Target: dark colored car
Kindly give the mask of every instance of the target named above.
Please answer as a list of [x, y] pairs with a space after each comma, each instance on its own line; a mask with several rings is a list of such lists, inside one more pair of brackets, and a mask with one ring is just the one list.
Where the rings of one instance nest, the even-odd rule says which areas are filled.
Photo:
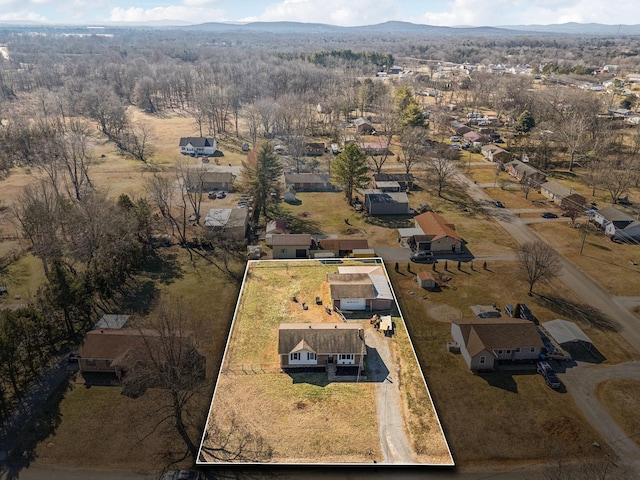
[[542, 218], [558, 218], [558, 215], [555, 214], [551, 212], [543, 212], [541, 215]]
[[432, 252], [424, 251], [418, 251], [410, 255], [410, 261], [417, 263], [438, 263], [434, 256]]
[[538, 324], [538, 320], [526, 304], [519, 304], [519, 314], [520, 318], [530, 321], [535, 322], [533, 323]]
[[494, 200], [493, 203], [496, 207], [501, 208], [505, 208], [503, 203], [502, 202], [498, 200]]
[[562, 384], [551, 365], [546, 361], [539, 361], [536, 366], [537, 372], [543, 376], [546, 384], [550, 387], [554, 389], [561, 388]]

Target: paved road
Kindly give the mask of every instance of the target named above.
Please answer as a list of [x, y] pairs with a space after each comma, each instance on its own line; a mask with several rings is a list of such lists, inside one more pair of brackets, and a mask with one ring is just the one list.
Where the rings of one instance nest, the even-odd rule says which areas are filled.
[[366, 328], [365, 333], [367, 347], [373, 348], [378, 355], [368, 355], [369, 380], [376, 382], [376, 399], [381, 447], [384, 457], [384, 463], [399, 464], [415, 464], [416, 461], [405, 431], [399, 377], [398, 363], [393, 354], [393, 339], [386, 337], [380, 332], [372, 328]]
[[116, 470], [88, 470], [67, 468], [45, 465], [32, 464], [28, 467], [23, 469], [10, 470], [5, 472], [0, 471], [0, 480], [11, 480], [15, 479], [26, 480], [155, 480], [159, 477], [156, 475], [148, 475], [131, 472]]
[[607, 441], [618, 457], [625, 463], [633, 466], [640, 472], [640, 448], [617, 424], [599, 402], [595, 394], [595, 390], [598, 384], [606, 380], [617, 378], [625, 378], [640, 380], [640, 362], [629, 362], [622, 364], [611, 366], [579, 364], [579, 368], [568, 368], [565, 373], [560, 375], [578, 406], [596, 429]]
[[[601, 434], [623, 461], [640, 472], [640, 448], [628, 438], [602, 407], [594, 396], [594, 390], [597, 384], [607, 379], [625, 377], [640, 379], [640, 364], [634, 362], [612, 367], [599, 365], [587, 366], [582, 364], [567, 370], [563, 377], [571, 393], [587, 419]], [[640, 321], [627, 309], [629, 304], [637, 302], [638, 298], [614, 298], [602, 289], [596, 282], [570, 262], [561, 256], [562, 270], [559, 278], [585, 303], [605, 313], [617, 323], [620, 336], [640, 352]], [[520, 244], [541, 239], [520, 220], [509, 213], [507, 209], [497, 209], [489, 207], [486, 212], [494, 215], [495, 220]], [[464, 176], [459, 174], [458, 179], [468, 185], [469, 194], [480, 204], [486, 205], [490, 197], [477, 185]], [[498, 212], [495, 210], [507, 210]]]

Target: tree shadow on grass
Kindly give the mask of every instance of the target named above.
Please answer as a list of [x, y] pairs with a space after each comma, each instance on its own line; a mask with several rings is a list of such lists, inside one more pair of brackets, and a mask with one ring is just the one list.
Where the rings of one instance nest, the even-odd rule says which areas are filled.
[[28, 411], [27, 415], [33, 415], [33, 419], [28, 424], [24, 431], [20, 433], [11, 452], [5, 462], [0, 464], [0, 475], [4, 473], [3, 479], [12, 480], [20, 478], [20, 472], [31, 464], [36, 458], [36, 449], [39, 443], [45, 440], [55, 433], [62, 420], [60, 405], [66, 394], [72, 387], [71, 377], [67, 377], [53, 393], [37, 413]]
[[557, 313], [562, 316], [570, 318], [577, 318], [586, 324], [603, 331], [619, 332], [620, 328], [620, 324], [616, 321], [599, 310], [588, 305], [572, 301], [557, 295], [538, 295], [538, 301], [545, 307]]
[[319, 224], [318, 223], [303, 216], [295, 215], [283, 209], [279, 205], [270, 211], [270, 219], [280, 219], [285, 221], [287, 229], [292, 233], [298, 233], [321, 234], [322, 232]]
[[128, 286], [127, 295], [123, 296], [118, 303], [117, 310], [121, 312], [147, 314], [150, 312], [152, 306], [158, 295], [159, 291], [154, 281], [150, 280], [143, 281], [139, 280]]
[[143, 274], [144, 275], [150, 278], [166, 285], [171, 283], [177, 279], [182, 278], [183, 274], [181, 266], [175, 253], [165, 253], [161, 254], [154, 250], [151, 254], [146, 257], [141, 269]]

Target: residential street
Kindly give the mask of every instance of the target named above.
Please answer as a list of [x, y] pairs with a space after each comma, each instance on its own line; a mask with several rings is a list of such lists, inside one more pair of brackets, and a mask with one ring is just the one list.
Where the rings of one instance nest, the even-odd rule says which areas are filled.
[[579, 363], [577, 367], [567, 368], [565, 373], [561, 377], [578, 406], [596, 429], [603, 436], [619, 458], [625, 463], [635, 466], [636, 470], [640, 470], [640, 448], [632, 438], [628, 437], [602, 406], [595, 395], [595, 389], [598, 384], [606, 380], [617, 378], [625, 378], [640, 380], [640, 362], [630, 362], [623, 364], [608, 366]]

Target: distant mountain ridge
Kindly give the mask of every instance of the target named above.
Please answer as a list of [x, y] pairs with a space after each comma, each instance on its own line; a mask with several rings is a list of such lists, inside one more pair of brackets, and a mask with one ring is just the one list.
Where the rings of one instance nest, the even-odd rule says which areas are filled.
[[534, 35], [580, 35], [611, 36], [640, 35], [640, 25], [612, 25], [596, 23], [586, 23], [540, 24], [489, 26], [438, 26], [399, 21], [389, 21], [373, 25], [351, 26], [338, 26], [329, 24], [294, 22], [288, 21], [268, 22], [232, 23], [212, 22], [197, 24], [188, 24], [182, 21], [164, 20], [151, 22], [106, 22], [102, 24], [93, 23], [85, 25], [75, 24], [30, 24], [12, 21], [0, 22], [0, 27], [65, 28], [85, 28], [89, 26], [103, 26], [107, 28], [140, 28], [193, 30], [217, 32], [246, 32], [284, 34], [339, 34], [425, 36], [511, 36]]
[[398, 21], [389, 21], [379, 24], [347, 27], [318, 23], [286, 22], [255, 22], [243, 24], [215, 23], [206, 23], [184, 27], [188, 29], [193, 28], [217, 31], [247, 31], [281, 33], [342, 33], [371, 34], [375, 33], [413, 35], [437, 35], [456, 36], [463, 35], [486, 36], [535, 34], [604, 35], [608, 36], [619, 35], [640, 35], [640, 25], [611, 25], [595, 23], [584, 24], [572, 22], [561, 24], [537, 25], [471, 26], [438, 26]]

